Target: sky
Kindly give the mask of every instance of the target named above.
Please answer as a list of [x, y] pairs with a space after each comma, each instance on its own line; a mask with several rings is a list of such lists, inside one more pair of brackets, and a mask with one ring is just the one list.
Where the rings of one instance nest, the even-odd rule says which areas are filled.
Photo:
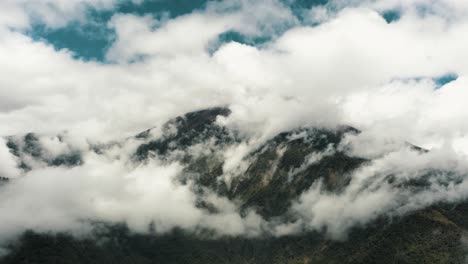
[[[377, 159], [375, 163], [359, 172], [352, 188], [341, 196], [323, 195], [317, 185], [302, 196], [293, 209], [303, 213], [303, 223], [312, 229], [327, 225], [337, 237], [353, 223], [364, 223], [384, 209], [396, 214], [439, 200], [461, 198], [467, 193], [465, 185], [449, 190], [433, 190], [416, 197], [382, 187], [363, 196], [357, 190], [364, 184], [362, 178], [380, 179], [379, 172], [407, 169], [415, 174], [429, 168], [450, 168], [462, 174], [466, 172], [463, 162], [468, 154], [468, 79], [468, 2], [460, 0], [332, 0], [328, 1], [286, 0], [223, 0], [217, 1], [165, 0], [4, 0], [0, 2], [0, 136], [4, 137], [34, 132], [44, 137], [44, 144], [53, 153], [69, 147], [86, 152], [86, 164], [76, 169], [38, 167], [25, 175], [16, 168], [18, 162], [7, 149], [4, 140], [0, 142], [0, 177], [19, 178], [18, 183], [0, 192], [0, 197], [9, 198], [9, 205], [0, 198], [0, 219], [9, 224], [0, 226], [0, 234], [12, 234], [25, 227], [44, 230], [80, 227], [81, 219], [126, 219], [133, 227], [142, 229], [149, 219], [157, 219], [162, 226], [170, 222], [185, 228], [203, 223], [220, 230], [227, 219], [233, 223], [228, 233], [244, 233], [261, 225], [263, 220], [253, 212], [248, 219], [243, 219], [232, 204], [218, 197], [212, 197], [227, 210], [218, 217], [208, 218], [193, 206], [193, 194], [188, 187], [171, 185], [171, 179], [182, 170], [178, 164], [162, 165], [156, 161], [143, 167], [129, 168], [123, 159], [119, 161], [87, 153], [90, 144], [105, 143], [129, 137], [187, 112], [227, 104], [233, 112], [224, 123], [262, 142], [280, 132], [306, 125], [332, 127], [344, 124], [351, 125], [363, 131], [361, 137], [349, 140], [358, 155]], [[431, 150], [432, 154], [423, 157], [397, 150], [394, 143], [406, 141]], [[150, 202], [174, 196], [170, 206], [161, 206], [153, 212], [143, 213]], [[48, 210], [32, 224], [25, 215], [31, 205]], [[52, 138], [59, 134], [67, 134], [67, 147]], [[97, 196], [103, 199], [91, 205], [83, 198]], [[317, 212], [338, 203], [328, 213], [317, 217]], [[156, 172], [162, 175], [158, 182], [147, 176]], [[407, 201], [404, 205], [392, 203], [395, 197]], [[329, 222], [331, 219], [353, 219], [347, 222]], [[181, 204], [187, 208], [179, 211], [170, 209]], [[233, 155], [245, 152], [240, 145]], [[148, 191], [148, 186], [159, 188], [157, 192]], [[180, 217], [181, 211], [188, 212], [191, 216]], [[293, 230], [295, 226], [286, 226], [280, 230]], [[130, 153], [133, 146], [128, 147], [121, 152]], [[146, 179], [150, 184], [143, 184], [139, 179]], [[110, 172], [120, 180], [109, 178]]]
[[[255, 114], [274, 129], [282, 130], [282, 121], [294, 119], [298, 122], [326, 122], [347, 123], [361, 127], [387, 125], [383, 120], [395, 115], [398, 122], [426, 122], [421, 126], [407, 128], [399, 135], [427, 147], [445, 141], [448, 135], [427, 140], [420, 133], [431, 133], [436, 116], [443, 118], [448, 109], [461, 105], [447, 98], [462, 95], [463, 74], [467, 65], [462, 59], [466, 40], [461, 33], [465, 26], [466, 6], [458, 1], [312, 1], [275, 0], [261, 1], [148, 1], [86, 0], [64, 1], [38, 0], [34, 1], [6, 1], [2, 4], [1, 39], [3, 75], [0, 120], [9, 125], [1, 127], [0, 134], [4, 136], [32, 131], [51, 134], [80, 127], [79, 137], [100, 140], [110, 140], [133, 134], [166, 119], [194, 109], [227, 104], [246, 110], [257, 102], [265, 106]], [[382, 96], [388, 92], [393, 93], [385, 103], [395, 106], [396, 110], [373, 103], [377, 109], [359, 114], [362, 99]], [[265, 121], [272, 116], [270, 106], [277, 99], [284, 108], [293, 107], [293, 111], [281, 111], [276, 120]], [[446, 129], [456, 134], [464, 124], [454, 124], [464, 111], [457, 111], [456, 116], [446, 117], [457, 129]], [[423, 97], [433, 106], [439, 105], [439, 110], [427, 109]], [[437, 113], [428, 119], [431, 110]], [[466, 132], [464, 127], [457, 137]]]

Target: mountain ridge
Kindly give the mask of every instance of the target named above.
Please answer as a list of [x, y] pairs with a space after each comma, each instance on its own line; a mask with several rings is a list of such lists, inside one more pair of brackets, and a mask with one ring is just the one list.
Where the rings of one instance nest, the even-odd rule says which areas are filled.
[[[104, 225], [88, 238], [77, 238], [64, 233], [37, 233], [31, 230], [23, 234], [18, 241], [8, 246], [9, 253], [0, 259], [0, 263], [173, 263], [411, 263], [463, 263], [466, 254], [463, 242], [468, 230], [468, 205], [464, 201], [450, 204], [437, 203], [400, 216], [390, 217], [381, 215], [366, 223], [354, 225], [342, 239], [330, 238], [326, 228], [315, 230], [300, 229], [295, 233], [280, 235], [265, 233], [256, 236], [234, 235], [211, 235], [209, 230], [190, 231], [176, 228], [165, 234], [153, 234], [150, 228], [146, 234], [132, 232], [124, 222], [120, 225]], [[236, 133], [216, 123], [217, 116], [227, 117], [231, 111], [227, 108], [219, 107], [189, 113], [169, 121], [162, 127], [162, 135], [152, 139], [151, 129], [135, 135], [134, 139], [141, 143], [131, 155], [136, 163], [144, 163], [152, 159], [181, 163], [184, 167], [182, 176], [177, 179], [182, 185], [193, 181], [192, 191], [197, 195], [196, 206], [216, 215], [219, 209], [206, 198], [207, 192], [212, 192], [233, 202], [238, 206], [240, 214], [245, 215], [252, 210], [268, 221], [286, 224], [297, 222], [297, 217], [291, 210], [291, 205], [296, 202], [315, 184], [321, 183], [323, 193], [338, 194], [345, 192], [350, 184], [352, 172], [371, 161], [366, 158], [349, 156], [341, 144], [346, 135], [356, 135], [361, 132], [353, 127], [343, 126], [333, 129], [304, 127], [278, 134], [250, 151], [243, 159], [247, 165], [242, 169], [238, 169], [228, 185], [225, 179], [223, 152], [242, 141]], [[79, 162], [54, 163], [57, 158], [43, 158], [44, 151], [39, 148], [39, 140], [32, 134], [28, 134], [21, 140], [10, 137], [8, 143], [11, 153], [21, 159], [26, 155], [43, 162], [48, 166], [81, 166], [84, 161], [79, 155]], [[432, 179], [430, 174], [425, 178], [400, 182], [391, 175], [386, 176], [383, 183], [401, 188], [425, 188]], [[429, 151], [407, 143], [408, 150], [423, 154]], [[94, 151], [99, 154], [107, 151], [104, 146]], [[26, 171], [32, 169], [28, 164], [19, 166]], [[191, 151], [196, 145], [201, 145], [202, 151]]]

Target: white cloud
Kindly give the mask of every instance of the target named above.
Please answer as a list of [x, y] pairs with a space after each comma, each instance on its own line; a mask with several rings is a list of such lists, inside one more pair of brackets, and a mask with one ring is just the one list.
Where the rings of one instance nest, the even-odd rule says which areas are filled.
[[[176, 163], [165, 165], [155, 160], [145, 165], [132, 165], [125, 154], [120, 159], [88, 153], [85, 157], [85, 165], [73, 168], [60, 167], [54, 168], [37, 168], [18, 179], [2, 187], [0, 194], [0, 206], [2, 226], [0, 232], [3, 242], [28, 229], [57, 232], [70, 230], [78, 234], [90, 231], [92, 222], [127, 223], [132, 230], [138, 232], [148, 232], [150, 223], [154, 223], [157, 232], [165, 232], [175, 227], [180, 227], [194, 230], [198, 228], [211, 228], [220, 233], [234, 235], [260, 231], [261, 218], [251, 213], [243, 219], [237, 212], [237, 207], [225, 199], [212, 195], [208, 199], [220, 208], [220, 213], [211, 215], [195, 206], [196, 197], [190, 185], [182, 185], [174, 179], [180, 174], [183, 167]], [[228, 229], [225, 223], [230, 223]]]
[[[322, 190], [320, 183], [316, 184], [308, 191], [302, 195], [298, 202], [292, 205], [293, 211], [302, 217], [298, 222], [280, 227], [279, 232], [286, 230], [290, 232], [298, 232], [290, 228], [300, 224], [307, 229], [318, 230], [325, 230], [330, 237], [337, 239], [345, 238], [350, 228], [366, 224], [380, 216], [394, 217], [403, 215], [414, 210], [420, 209], [440, 201], [453, 202], [461, 201], [467, 198], [467, 183], [466, 179], [468, 168], [465, 163], [466, 156], [459, 156], [448, 148], [435, 149], [425, 154], [407, 148], [386, 153], [382, 156], [363, 166], [352, 174], [350, 185], [341, 193], [332, 193]], [[422, 180], [425, 175], [431, 175], [428, 185], [421, 190], [411, 184], [411, 180]], [[450, 173], [454, 173], [455, 179], [450, 179]], [[454, 183], [461, 178], [462, 182], [458, 185]], [[388, 179], [393, 178], [393, 183]]]
[[203, 52], [208, 48], [208, 44], [220, 34], [231, 29], [231, 25], [236, 23], [237, 17], [232, 15], [221, 16], [215, 15], [202, 15], [197, 13], [183, 16], [164, 22], [154, 21], [149, 17], [140, 17], [133, 15], [118, 15], [114, 16], [109, 25], [116, 30], [117, 35], [117, 39], [107, 55], [109, 59], [114, 60], [126, 61], [136, 59], [140, 56], [160, 56], [189, 54], [190, 55], [198, 55]]
[[[125, 221], [136, 230], [143, 231], [150, 221], [156, 221], [163, 230], [172, 227], [211, 227], [230, 234], [254, 233], [265, 223], [252, 212], [246, 219], [239, 216], [234, 205], [216, 196], [209, 198], [226, 209], [218, 216], [208, 216], [194, 205], [194, 195], [188, 186], [175, 185], [172, 179], [181, 169], [179, 164], [151, 164], [139, 167], [131, 167], [120, 152], [131, 153], [136, 143], [109, 151], [109, 160], [87, 152], [89, 142], [104, 142], [125, 137], [161, 124], [169, 118], [191, 110], [220, 105], [230, 105], [233, 114], [219, 122], [253, 137], [252, 141], [226, 152], [225, 170], [230, 171], [242, 170], [242, 159], [250, 148], [278, 133], [302, 125], [322, 125], [351, 124], [363, 130], [362, 135], [348, 138], [353, 154], [377, 159], [354, 175], [350, 188], [341, 195], [323, 193], [318, 184], [302, 196], [294, 208], [303, 213], [303, 221], [310, 228], [329, 228], [331, 234], [337, 236], [354, 224], [365, 223], [384, 212], [397, 213], [420, 207], [441, 199], [456, 200], [466, 196], [466, 182], [457, 187], [445, 187], [433, 184], [432, 189], [414, 196], [385, 184], [375, 187], [390, 172], [403, 177], [418, 177], [429, 168], [454, 170], [466, 175], [462, 162], [468, 152], [466, 141], [468, 134], [466, 98], [468, 69], [467, 6], [459, 1], [434, 1], [449, 8], [422, 16], [413, 7], [422, 1], [381, 1], [357, 4], [336, 13], [330, 10], [317, 14], [324, 23], [314, 27], [300, 26], [289, 10], [275, 1], [239, 1], [235, 12], [228, 14], [229, 2], [213, 3], [203, 10], [170, 20], [119, 14], [115, 15], [109, 25], [116, 30], [117, 38], [107, 55], [113, 64], [78, 61], [66, 50], [57, 51], [51, 46], [14, 31], [10, 27], [27, 28], [31, 22], [31, 10], [50, 27], [61, 27], [72, 19], [83, 19], [85, 5], [92, 5], [98, 8], [111, 8], [115, 1], [7, 1], [0, 5], [0, 136], [22, 134], [33, 131], [50, 136], [68, 130], [66, 143], [86, 152], [85, 166], [75, 168], [45, 168], [34, 170], [0, 190], [0, 228], [0, 234], [11, 235], [26, 228], [42, 230], [86, 229], [83, 220]], [[272, 35], [283, 24], [295, 25], [290, 30], [259, 47], [227, 42], [211, 55], [207, 49], [220, 33], [232, 29], [254, 36]], [[19, 177], [15, 159], [0, 141], [0, 174], [10, 177]], [[401, 20], [389, 24], [375, 11], [394, 7], [403, 8]], [[436, 90], [430, 78], [454, 71], [460, 78]], [[418, 155], [400, 147], [404, 141], [435, 148], [433, 154]], [[51, 153], [61, 153], [66, 147], [55, 139], [41, 141]], [[297, 226], [280, 226], [278, 233], [296, 231]], [[29, 219], [31, 210], [36, 210], [37, 218]], [[375, 189], [361, 187], [370, 181]], [[456, 16], [449, 19], [445, 12], [455, 12]], [[229, 222], [231, 229], [225, 230], [225, 222]]]

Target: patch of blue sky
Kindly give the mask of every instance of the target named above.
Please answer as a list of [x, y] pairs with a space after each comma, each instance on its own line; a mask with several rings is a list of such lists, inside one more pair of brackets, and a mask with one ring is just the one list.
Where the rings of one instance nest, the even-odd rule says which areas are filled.
[[442, 87], [447, 84], [457, 80], [458, 79], [458, 75], [454, 73], [448, 73], [446, 74], [432, 78], [432, 79], [436, 85], [436, 89], [438, 89]]
[[400, 20], [400, 19], [402, 15], [401, 11], [396, 9], [389, 9], [391, 10], [386, 10], [381, 13], [382, 16], [386, 21], [389, 24], [397, 21]]
[[320, 8], [324, 7], [331, 11], [336, 11], [334, 6], [329, 5], [330, 0], [283, 0], [284, 3], [290, 7], [293, 13], [302, 24], [310, 26], [315, 26], [319, 25], [322, 21], [316, 21], [311, 17], [310, 10], [316, 8]]
[[231, 42], [235, 42], [247, 45], [254, 46], [260, 46], [271, 41], [274, 37], [272, 35], [256, 36], [248, 36], [244, 34], [240, 33], [236, 31], [230, 30], [218, 35], [217, 39], [213, 40], [210, 44], [208, 48], [207, 48], [209, 53], [212, 54], [218, 50], [222, 45]]
[[[120, 4], [115, 12], [124, 13], [141, 14], [139, 15], [148, 14], [158, 14], [164, 12], [169, 14], [169, 17], [175, 17], [193, 12], [194, 10], [201, 9], [210, 1], [204, 0], [147, 0], [139, 4], [134, 4], [130, 1], [127, 1]], [[211, 2], [215, 1], [219, 0], [211, 0]]]
[[438, 76], [431, 77], [423, 76], [417, 76], [413, 77], [397, 78], [393, 79], [393, 81], [412, 82], [419, 82], [425, 80], [432, 80], [432, 81], [435, 85], [435, 89], [439, 89], [451, 82], [455, 81], [458, 79], [458, 75], [456, 73], [451, 72]]
[[41, 24], [33, 25], [32, 29], [27, 33], [35, 40], [40, 41], [44, 41], [53, 45], [57, 50], [64, 49], [70, 50], [76, 59], [104, 61], [107, 50], [110, 46], [115, 38], [115, 32], [107, 27], [97, 24], [89, 23], [85, 24], [76, 22], [72, 22], [67, 27], [56, 29], [49, 29]]

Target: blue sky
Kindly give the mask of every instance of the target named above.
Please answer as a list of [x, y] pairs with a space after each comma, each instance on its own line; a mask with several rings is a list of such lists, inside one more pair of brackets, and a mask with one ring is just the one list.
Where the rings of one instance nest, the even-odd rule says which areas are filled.
[[52, 44], [58, 49], [66, 48], [72, 51], [80, 58], [87, 59], [104, 60], [104, 56], [107, 49], [111, 44], [115, 36], [114, 32], [106, 26], [113, 15], [117, 13], [121, 13], [141, 15], [149, 14], [154, 15], [166, 14], [170, 17], [175, 17], [190, 13], [201, 8], [206, 4], [206, 0], [147, 0], [140, 4], [136, 4], [129, 1], [120, 3], [115, 9], [103, 11], [90, 8], [87, 13], [87, 20], [85, 23], [79, 22], [71, 22], [68, 26], [54, 29], [49, 28], [43, 24], [39, 23], [34, 24], [32, 28], [27, 33], [37, 40], [42, 40]]
[[[98, 10], [94, 8], [89, 8], [86, 14], [87, 18], [85, 22], [72, 21], [65, 27], [51, 28], [39, 22], [34, 23], [31, 28], [25, 32], [36, 40], [43, 41], [51, 44], [57, 49], [67, 49], [73, 52], [76, 58], [87, 60], [91, 60], [104, 61], [106, 52], [113, 42], [115, 38], [115, 32], [106, 25], [113, 15], [120, 13], [127, 14], [160, 16], [162, 15], [172, 18], [188, 14], [206, 7], [207, 3], [212, 2], [216, 2], [217, 0], [205, 1], [207, 0], [146, 0], [138, 4], [128, 1], [119, 3], [113, 10]], [[303, 11], [320, 5], [325, 6], [329, 0], [283, 0], [282, 3], [293, 12], [299, 21], [305, 22]], [[252, 37], [247, 37], [237, 32], [231, 31], [227, 31], [219, 37], [220, 42], [234, 41], [251, 45], [261, 44], [271, 39], [272, 36]], [[398, 18], [398, 11], [392, 10], [383, 14], [390, 23]], [[278, 28], [278, 34], [288, 29], [291, 25], [286, 25], [282, 28]]]

